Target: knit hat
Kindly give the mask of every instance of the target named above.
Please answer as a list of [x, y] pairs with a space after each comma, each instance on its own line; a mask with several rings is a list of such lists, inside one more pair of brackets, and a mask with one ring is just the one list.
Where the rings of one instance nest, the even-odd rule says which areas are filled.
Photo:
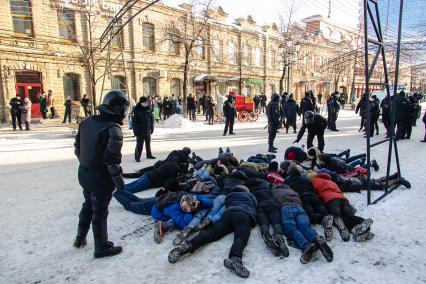
[[292, 162], [287, 160], [283, 161], [280, 165], [280, 167], [283, 171], [287, 171], [289, 166], [290, 166]]
[[278, 170], [278, 162], [274, 161], [270, 163], [268, 169], [269, 172], [274, 172]]
[[301, 172], [297, 164], [293, 163], [292, 162], [288, 168], [287, 173], [290, 176], [300, 176], [301, 174]]
[[194, 195], [190, 195], [186, 194], [187, 195], [183, 195], [180, 202], [180, 207], [182, 208], [186, 205], [188, 205], [191, 210], [191, 212], [195, 210], [197, 206], [197, 199]]
[[285, 157], [287, 161], [288, 160], [292, 160], [290, 161], [296, 160], [297, 156], [295, 152], [293, 151], [291, 151], [287, 153], [287, 157]]
[[190, 155], [191, 151], [192, 150], [188, 147], [184, 147], [183, 149], [182, 147], [182, 152], [187, 155]]
[[307, 153], [307, 157], [311, 160], [315, 159], [317, 155], [320, 152], [316, 149], [318, 148], [312, 147], [309, 149], [308, 149]]
[[244, 172], [240, 171], [233, 171], [230, 175], [230, 177], [236, 178], [242, 180], [247, 180], [247, 176]]

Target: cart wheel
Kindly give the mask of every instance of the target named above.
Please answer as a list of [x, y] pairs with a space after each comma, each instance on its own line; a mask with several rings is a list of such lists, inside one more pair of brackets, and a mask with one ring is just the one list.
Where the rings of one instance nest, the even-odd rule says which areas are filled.
[[239, 112], [238, 115], [238, 120], [243, 123], [247, 122], [249, 119], [249, 114], [245, 111], [241, 111], [243, 112]]
[[256, 122], [258, 120], [259, 114], [254, 112], [253, 112], [249, 114], [249, 118], [250, 122]]

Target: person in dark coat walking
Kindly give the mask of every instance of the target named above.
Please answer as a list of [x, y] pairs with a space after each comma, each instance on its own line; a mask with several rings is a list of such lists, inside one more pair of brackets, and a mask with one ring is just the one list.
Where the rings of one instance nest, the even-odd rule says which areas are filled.
[[260, 98], [257, 94], [253, 97], [253, 101], [255, 105], [255, 110], [258, 114], [260, 111]]
[[339, 94], [340, 93], [336, 92], [332, 94], [332, 95], [327, 101], [328, 116], [327, 120], [328, 128], [332, 131], [339, 131], [336, 127], [336, 122], [338, 115], [338, 114], [340, 107], [338, 96]]
[[248, 278], [250, 274], [249, 270], [243, 265], [242, 259], [242, 255], [250, 236], [251, 229], [255, 226], [258, 203], [254, 195], [250, 193], [248, 188], [240, 185], [233, 188], [229, 194], [225, 199], [225, 211], [221, 219], [210, 228], [201, 232], [190, 241], [185, 241], [179, 246], [170, 251], [168, 258], [169, 263], [176, 263], [181, 257], [198, 249], [206, 244], [217, 241], [230, 233], [234, 232], [234, 240], [229, 254], [229, 258], [224, 260], [224, 266], [233, 271], [240, 277], [244, 278]]
[[141, 97], [138, 104], [134, 108], [132, 121], [133, 125], [133, 131], [137, 142], [135, 150], [135, 161], [140, 162], [142, 152], [144, 143], [146, 147], [146, 153], [147, 159], [155, 159], [151, 151], [151, 136], [154, 131], [154, 120], [151, 109], [149, 105], [146, 97]]
[[16, 123], [17, 123], [20, 130], [23, 130], [22, 126], [21, 117], [21, 108], [20, 108], [23, 104], [23, 103], [20, 96], [17, 94], [16, 93], [16, 97], [12, 98], [9, 103], [10, 107], [10, 114], [11, 114], [13, 130], [15, 131], [16, 129]]
[[236, 99], [232, 96], [228, 96], [228, 98], [224, 103], [223, 107], [223, 111], [225, 118], [225, 126], [223, 136], [226, 136], [229, 128], [229, 134], [232, 135], [236, 135], [233, 131], [234, 123], [236, 115], [237, 114], [235, 105], [234, 100]]
[[307, 92], [306, 91], [305, 96], [301, 101], [300, 106], [300, 110], [303, 115], [304, 115], [306, 111], [310, 111], [314, 112], [315, 110], [314, 105], [309, 92]]
[[68, 123], [71, 123], [71, 111], [72, 101], [70, 96], [68, 96], [64, 104], [65, 107], [64, 116], [62, 123], [65, 123], [68, 117]]
[[170, 101], [168, 97], [165, 97], [162, 104], [163, 110], [164, 120], [168, 119], [172, 114], [172, 108], [173, 108], [171, 100]]
[[189, 94], [187, 100], [187, 109], [188, 111], [189, 119], [195, 121], [196, 119], [196, 113], [195, 115], [196, 109], [196, 105], [195, 100], [192, 95], [193, 94]]
[[88, 99], [86, 94], [85, 93], [82, 99], [81, 98], [81, 103], [80, 101], [82, 108], [83, 106], [83, 112], [84, 110], [85, 117], [87, 117], [92, 114], [91, 113], [89, 109], [89, 99]]
[[280, 96], [277, 94], [273, 94], [271, 101], [268, 104], [267, 109], [266, 107], [266, 112], [268, 120], [268, 152], [275, 153], [277, 152], [277, 148], [273, 146], [275, 140], [279, 125], [280, 125], [280, 115], [279, 104]]
[[[379, 135], [378, 131], [378, 121], [380, 114], [380, 110], [379, 101], [375, 95], [372, 95], [370, 99], [369, 105], [370, 119], [370, 123], [369, 127], [366, 127], [366, 130], [369, 130], [369, 133], [370, 137], [373, 137], [375, 128], [376, 126], [376, 135]], [[365, 134], [368, 135], [368, 133]]]
[[288, 130], [291, 125], [293, 128], [295, 134], [296, 132], [297, 127], [296, 122], [297, 116], [300, 116], [301, 114], [299, 106], [295, 100], [293, 99], [293, 95], [292, 93], [284, 106], [284, 115], [286, 119], [286, 123], [285, 125], [286, 129], [286, 133], [288, 133]]
[[324, 117], [311, 111], [306, 111], [304, 117], [304, 123], [298, 133], [297, 138], [293, 143], [298, 143], [303, 136], [307, 127], [308, 131], [307, 144], [307, 148], [310, 149], [313, 145], [313, 140], [316, 135], [318, 142], [318, 149], [323, 152], [325, 146], [324, 141], [324, 133], [327, 126], [327, 122]]
[[80, 164], [78, 172], [78, 176], [79, 182], [83, 189], [84, 202], [80, 211], [77, 235], [74, 242], [73, 246], [77, 248], [83, 248], [87, 243], [86, 239], [91, 223], [95, 244], [94, 257], [99, 258], [116, 255], [122, 252], [122, 248], [108, 241], [107, 224], [108, 208], [114, 189], [119, 191], [124, 190], [124, 181], [121, 174], [122, 170], [120, 166], [122, 157], [121, 152], [123, 141], [123, 134], [120, 126], [125, 118], [129, 103], [126, 95], [120, 91], [110, 91], [105, 96], [102, 104], [98, 106], [99, 115], [92, 116], [86, 119], [80, 124], [77, 136], [74, 144], [75, 152]]
[[406, 98], [405, 96], [405, 92], [402, 91], [397, 95], [396, 100], [396, 107], [395, 120], [397, 127], [396, 136], [396, 140], [405, 139], [406, 135], [406, 130], [407, 121], [409, 118], [410, 113], [409, 112], [409, 102]]
[[358, 131], [359, 132], [365, 127], [366, 113], [366, 98], [367, 100], [366, 94], [363, 94], [361, 98], [356, 107], [355, 112], [356, 114], [360, 113], [359, 114], [361, 118], [360, 127]]

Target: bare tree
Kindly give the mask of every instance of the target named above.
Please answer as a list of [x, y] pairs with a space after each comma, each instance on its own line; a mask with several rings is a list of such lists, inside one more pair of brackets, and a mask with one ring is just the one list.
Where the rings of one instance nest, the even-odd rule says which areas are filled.
[[206, 31], [209, 25], [208, 21], [209, 21], [208, 11], [212, 4], [212, 0], [199, 0], [191, 2], [191, 5], [186, 5], [182, 8], [186, 9], [173, 20], [167, 24], [162, 29], [163, 39], [168, 41], [179, 49], [183, 49], [184, 54], [183, 77], [183, 95], [184, 115], [187, 116], [187, 101], [188, 79], [191, 63], [195, 60], [206, 56], [207, 40]]

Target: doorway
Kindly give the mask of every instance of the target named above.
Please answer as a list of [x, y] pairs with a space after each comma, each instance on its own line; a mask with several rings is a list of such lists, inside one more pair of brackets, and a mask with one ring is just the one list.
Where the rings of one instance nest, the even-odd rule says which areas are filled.
[[19, 70], [15, 72], [15, 86], [16, 92], [22, 99], [29, 98], [32, 104], [31, 109], [31, 117], [41, 117], [40, 110], [40, 99], [39, 95], [43, 92], [42, 76], [43, 75], [39, 72], [28, 70]]

